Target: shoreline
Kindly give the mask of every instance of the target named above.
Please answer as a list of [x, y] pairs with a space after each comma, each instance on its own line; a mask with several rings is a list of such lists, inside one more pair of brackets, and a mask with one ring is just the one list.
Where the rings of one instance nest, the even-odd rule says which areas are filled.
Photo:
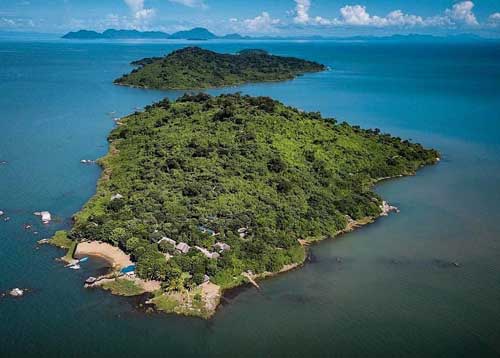
[[246, 85], [256, 84], [263, 83], [275, 83], [286, 82], [295, 80], [300, 77], [309, 74], [313, 74], [325, 72], [330, 71], [326, 67], [324, 70], [316, 71], [308, 71], [300, 73], [290, 78], [284, 79], [265, 80], [255, 81], [244, 81], [233, 84], [230, 84], [218, 86], [213, 86], [198, 88], [192, 89], [194, 88], [161, 88], [145, 86], [127, 84], [113, 81], [114, 85], [132, 88], [139, 89], [149, 90], [166, 91], [181, 91], [198, 92], [202, 92], [208, 90], [214, 90], [227, 88], [238, 87]]
[[[188, 316], [194, 316], [205, 319], [209, 319], [215, 315], [225, 294], [234, 290], [241, 292], [249, 287], [261, 289], [258, 282], [262, 280], [271, 278], [294, 270], [304, 266], [307, 262], [309, 245], [331, 239], [336, 239], [359, 228], [372, 223], [393, 211], [397, 211], [397, 208], [390, 206], [386, 201], [382, 201], [380, 215], [355, 220], [349, 219], [345, 228], [336, 232], [333, 236], [327, 237], [307, 239], [298, 239], [299, 243], [304, 250], [304, 259], [300, 262], [285, 265], [277, 272], [264, 272], [256, 275], [250, 272], [242, 272], [241, 274], [245, 279], [242, 283], [236, 286], [223, 289], [219, 286], [209, 281], [191, 289], [178, 292], [161, 292], [161, 281], [147, 281], [134, 276], [119, 274], [120, 269], [134, 264], [128, 255], [119, 248], [107, 243], [98, 241], [85, 241], [78, 244], [75, 250], [74, 256], [93, 256], [103, 258], [111, 264], [111, 272], [98, 278], [96, 282], [84, 286], [88, 288], [97, 287], [110, 291], [112, 295], [131, 296], [136, 296], [140, 294], [149, 293], [154, 295], [144, 303], [154, 306], [154, 310], [158, 312], [173, 313]], [[135, 285], [137, 292], [133, 294], [128, 294], [114, 288], [114, 285], [127, 284]], [[373, 181], [373, 186], [382, 181], [415, 175], [417, 173], [409, 173], [390, 177], [378, 178]], [[439, 163], [439, 158], [437, 158], [433, 165]]]
[[111, 264], [113, 269], [121, 269], [134, 264], [131, 259], [130, 256], [117, 247], [111, 245], [107, 243], [96, 241], [85, 241], [77, 244], [73, 257], [90, 256], [96, 256], [102, 258], [107, 261]]

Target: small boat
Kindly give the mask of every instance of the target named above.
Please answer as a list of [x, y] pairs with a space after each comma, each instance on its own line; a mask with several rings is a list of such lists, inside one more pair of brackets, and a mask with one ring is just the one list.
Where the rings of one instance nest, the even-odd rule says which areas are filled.
[[79, 264], [75, 264], [68, 267], [72, 269], [74, 270], [77, 270], [81, 268]]
[[79, 259], [78, 263], [82, 263], [88, 261], [89, 258], [88, 257], [84, 257], [80, 259]]

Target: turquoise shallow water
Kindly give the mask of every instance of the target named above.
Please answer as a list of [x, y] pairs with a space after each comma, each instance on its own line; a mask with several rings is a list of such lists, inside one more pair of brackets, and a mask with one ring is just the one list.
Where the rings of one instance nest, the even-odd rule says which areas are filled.
[[[82, 280], [106, 265], [95, 258], [80, 271], [67, 270], [54, 260], [62, 251], [49, 247], [37, 248], [36, 241], [70, 224], [70, 218], [94, 192], [100, 168], [79, 164], [80, 159], [94, 159], [107, 153], [106, 137], [113, 125], [112, 117], [123, 115], [165, 96], [176, 97], [179, 93], [131, 89], [112, 85], [112, 80], [129, 69], [129, 61], [147, 56], [157, 56], [185, 45], [180, 43], [111, 43], [0, 39], [0, 160], [7, 160], [9, 165], [0, 165], [0, 209], [13, 219], [7, 223], [0, 220], [0, 292], [16, 286], [33, 289], [23, 299], [0, 298], [0, 356], [135, 356], [308, 357], [325, 356], [348, 357], [498, 356], [500, 352], [500, 50], [499, 44], [383, 44], [316, 42], [202, 42], [202, 47], [230, 53], [245, 47], [261, 47], [277, 54], [305, 57], [330, 65], [330, 72], [308, 75], [286, 83], [256, 84], [210, 92], [240, 91], [254, 95], [268, 95], [305, 110], [315, 110], [364, 127], [373, 127], [438, 148], [444, 156], [440, 165], [425, 168], [415, 176], [386, 182], [377, 187], [377, 191], [402, 211], [348, 235], [312, 247], [312, 262], [299, 270], [262, 282], [263, 291], [248, 289], [226, 298], [215, 318], [209, 321], [141, 312], [136, 301], [114, 297], [100, 291], [83, 289]], [[43, 228], [31, 212], [49, 209], [58, 220]], [[38, 235], [23, 229], [25, 222], [34, 224]]]

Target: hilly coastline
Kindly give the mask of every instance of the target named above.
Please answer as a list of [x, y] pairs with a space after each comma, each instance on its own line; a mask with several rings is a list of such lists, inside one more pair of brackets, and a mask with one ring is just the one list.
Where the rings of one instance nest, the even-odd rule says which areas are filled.
[[84, 40], [101, 39], [200, 39], [205, 40], [219, 38], [216, 35], [204, 28], [198, 28], [200, 27], [189, 30], [176, 32], [172, 34], [159, 31], [122, 30], [108, 29], [101, 33], [96, 31], [82, 30], [67, 33], [61, 38], [68, 39], [80, 39]]
[[205, 28], [199, 27], [192, 28], [194, 29], [179, 31], [171, 34], [159, 31], [118, 30], [114, 29], [108, 29], [103, 32], [100, 32], [84, 29], [68, 33], [62, 36], [63, 39], [86, 40], [125, 40], [130, 39], [145, 40], [149, 39], [154, 40], [218, 40], [275, 40], [279, 41], [290, 40], [328, 40], [352, 42], [410, 42], [414, 43], [443, 42], [453, 42], [460, 43], [475, 42], [479, 41], [484, 42], [497, 42], [499, 39], [490, 39], [467, 33], [445, 36], [440, 36], [424, 34], [412, 34], [381, 36], [349, 36], [343, 37], [333, 36], [311, 35], [251, 36], [234, 33], [219, 36]]
[[100, 162], [104, 170], [95, 194], [75, 217], [74, 227], [68, 232], [58, 232], [52, 243], [69, 248], [67, 261], [75, 252], [79, 255], [92, 254], [100, 250], [104, 256], [121, 256], [115, 262], [118, 270], [134, 262], [135, 277], [112, 274], [88, 284], [109, 289], [116, 294], [132, 295], [147, 291], [154, 293], [151, 303], [163, 311], [206, 317], [214, 315], [222, 290], [296, 267], [305, 260], [305, 243], [332, 237], [372, 220], [391, 209], [371, 188], [379, 178], [410, 175], [423, 165], [435, 163], [439, 153], [375, 130], [366, 130], [327, 118], [316, 112], [306, 113], [266, 97], [254, 97], [231, 94], [212, 97], [206, 94], [185, 95], [173, 102], [166, 99], [122, 119], [109, 136], [110, 152]]

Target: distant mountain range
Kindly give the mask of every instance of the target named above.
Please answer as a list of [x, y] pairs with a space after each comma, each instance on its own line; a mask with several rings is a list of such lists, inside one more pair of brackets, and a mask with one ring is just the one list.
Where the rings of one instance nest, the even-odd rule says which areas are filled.
[[255, 37], [245, 36], [235, 33], [219, 36], [211, 32], [205, 28], [197, 27], [190, 30], [181, 31], [170, 34], [158, 31], [119, 30], [109, 29], [101, 33], [96, 31], [82, 30], [65, 34], [62, 38], [67, 39], [93, 40], [96, 39], [170, 39], [193, 40], [210, 40], [215, 39], [238, 40], [325, 40], [348, 41], [386, 41], [425, 42], [446, 41], [461, 42], [489, 40], [473, 34], [461, 34], [442, 37], [440, 36], [415, 34], [386, 36], [382, 37], [370, 36], [334, 37], [328, 37], [316, 35], [312, 36], [293, 36], [277, 37], [265, 36]]
[[80, 39], [84, 40], [97, 39], [181, 39], [206, 40], [219, 38], [219, 37], [206, 29], [197, 27], [190, 30], [177, 32], [170, 34], [158, 31], [149, 31], [143, 32], [135, 30], [121, 30], [109, 29], [101, 33], [95, 31], [81, 30], [74, 32], [70, 32], [64, 35], [63, 38], [68, 39]]

